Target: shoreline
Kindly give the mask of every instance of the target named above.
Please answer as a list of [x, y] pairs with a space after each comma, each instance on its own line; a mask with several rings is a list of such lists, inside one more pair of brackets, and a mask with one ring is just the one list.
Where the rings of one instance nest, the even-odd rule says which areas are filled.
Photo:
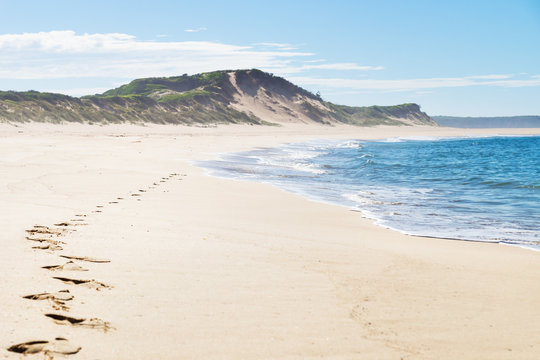
[[[114, 125], [109, 127], [37, 125], [29, 124], [14, 129], [0, 124], [0, 169], [7, 175], [2, 178], [3, 251], [0, 255], [2, 311], [0, 341], [0, 358], [26, 358], [5, 349], [22, 342], [65, 338], [81, 350], [69, 359], [158, 358], [308, 358], [453, 359], [457, 358], [534, 359], [540, 350], [539, 332], [540, 270], [537, 254], [523, 249], [409, 236], [380, 227], [357, 213], [338, 206], [314, 202], [265, 184], [214, 178], [188, 163], [192, 160], [212, 159], [216, 154], [319, 138], [346, 139], [354, 135], [375, 138], [391, 133], [402, 136], [409, 134], [456, 134], [464, 129], [322, 127], [297, 125], [271, 129], [246, 126], [202, 128]], [[62, 242], [63, 250], [41, 250], [25, 239], [25, 231], [37, 225], [66, 230], [54, 239]], [[31, 301], [21, 296], [70, 289], [69, 311], [54, 310], [50, 301]], [[41, 267], [66, 263], [60, 255], [109, 260], [110, 264], [72, 260], [89, 271], [49, 271]], [[99, 325], [84, 327], [58, 323], [43, 315], [53, 313], [78, 318], [103, 320]], [[94, 280], [111, 288], [99, 290], [62, 283], [52, 277]], [[71, 219], [84, 219], [82, 227]], [[104, 322], [112, 329], [104, 332]], [[65, 221], [69, 226], [55, 226]]]
[[[216, 153], [214, 159], [207, 161], [191, 161], [192, 165], [202, 168], [206, 175], [224, 179], [244, 181], [267, 184], [292, 194], [296, 194], [310, 201], [339, 206], [351, 211], [356, 211], [379, 227], [400, 233], [404, 235], [458, 241], [466, 241], [514, 246], [528, 250], [540, 251], [539, 243], [532, 241], [528, 241], [524, 239], [502, 238], [489, 238], [482, 239], [471, 237], [452, 237], [434, 234], [432, 230], [419, 231], [409, 230], [384, 223], [382, 218], [364, 208], [358, 204], [351, 204], [344, 200], [340, 201], [331, 194], [309, 192], [311, 191], [293, 181], [293, 185], [276, 180], [274, 171], [279, 171], [278, 168], [292, 169], [293, 173], [285, 176], [288, 177], [302, 176], [296, 171], [318, 174], [325, 173], [325, 171], [311, 170], [312, 165], [319, 169], [321, 165], [311, 162], [296, 162], [295, 152], [299, 151], [303, 154], [306, 150], [309, 157], [318, 155], [321, 146], [325, 149], [350, 145], [349, 142], [357, 142], [368, 145], [371, 141], [392, 143], [406, 141], [426, 141], [479, 139], [508, 138], [518, 137], [523, 138], [540, 136], [540, 133], [512, 134], [469, 134], [446, 136], [414, 136], [392, 137], [366, 140], [362, 138], [354, 137], [337, 140], [319, 139], [294, 143], [284, 143], [273, 146], [232, 152]], [[253, 165], [258, 168], [252, 173], [248, 169], [250, 176], [245, 176], [243, 169], [250, 164], [253, 158], [259, 159]], [[344, 198], [350, 198], [342, 189], [340, 195]], [[313, 186], [326, 187], [326, 181]], [[276, 164], [276, 156], [285, 163]], [[259, 169], [259, 163], [266, 164]], [[272, 155], [277, 151], [279, 155]], [[431, 211], [437, 212], [438, 208]], [[289, 163], [290, 159], [294, 163]], [[297, 168], [298, 164], [302, 168]], [[305, 165], [308, 169], [304, 170]]]

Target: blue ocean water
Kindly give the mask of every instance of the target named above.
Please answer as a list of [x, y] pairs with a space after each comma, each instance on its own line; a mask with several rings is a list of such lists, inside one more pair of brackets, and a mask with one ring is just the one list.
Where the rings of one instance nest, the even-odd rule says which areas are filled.
[[222, 155], [218, 160], [198, 163], [218, 176], [253, 180], [272, 184], [292, 192], [317, 200], [350, 207], [375, 220], [377, 224], [409, 234], [454, 239], [505, 243], [540, 249], [540, 136], [524, 137], [442, 138], [398, 138], [375, 141], [352, 140], [348, 141], [315, 141]]

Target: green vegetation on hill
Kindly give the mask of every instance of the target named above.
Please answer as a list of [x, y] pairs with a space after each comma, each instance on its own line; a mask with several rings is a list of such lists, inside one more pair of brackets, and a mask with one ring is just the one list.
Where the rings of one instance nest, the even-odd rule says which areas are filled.
[[59, 101], [70, 101], [79, 100], [76, 98], [65, 95], [53, 93], [41, 92], [31, 90], [26, 92], [4, 91], [0, 91], [0, 100], [4, 100], [16, 102], [25, 101], [45, 101], [51, 103], [55, 103]]
[[424, 113], [420, 111], [420, 107], [416, 104], [404, 104], [392, 106], [380, 106], [358, 107], [353, 107], [326, 103], [333, 112], [333, 116], [341, 122], [346, 123], [366, 126], [383, 125], [403, 125], [404, 120], [415, 121], [431, 125], [433, 125], [433, 121]]
[[138, 79], [114, 89], [109, 90], [102, 94], [105, 96], [112, 96], [141, 95], [148, 96], [157, 91], [164, 90], [172, 90], [178, 92], [183, 92], [210, 85], [220, 85], [227, 77], [227, 71], [214, 71], [216, 72], [203, 73], [190, 76], [186, 74], [174, 77], [150, 78]]
[[270, 124], [269, 119], [261, 119], [249, 111], [240, 111], [236, 105], [239, 98], [250, 98], [249, 103], [258, 103], [271, 109], [272, 104], [278, 104], [292, 118], [307, 118], [312, 121], [324, 124], [342, 123], [366, 126], [383, 124], [392, 125], [400, 125], [413, 123], [436, 124], [415, 104], [407, 104], [392, 106], [351, 107], [324, 102], [320, 97], [280, 77], [255, 69], [249, 70], [226, 70], [202, 73], [190, 76], [186, 74], [182, 76], [138, 79], [100, 94], [76, 98], [60, 94], [44, 93], [33, 91], [21, 92], [5, 91], [0, 93], [0, 121], [17, 122], [37, 121], [43, 122], [122, 123], [201, 124], [238, 123], [261, 124]]
[[208, 91], [204, 90], [189, 90], [191, 91], [187, 91], [180, 93], [168, 94], [163, 96], [159, 98], [158, 102], [177, 102], [192, 98], [199, 96], [203, 97], [211, 95], [212, 93]]

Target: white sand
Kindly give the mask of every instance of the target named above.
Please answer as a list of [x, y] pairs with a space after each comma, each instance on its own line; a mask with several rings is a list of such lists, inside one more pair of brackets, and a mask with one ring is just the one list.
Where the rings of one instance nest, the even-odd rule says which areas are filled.
[[[5, 349], [16, 343], [60, 337], [68, 339], [73, 349], [82, 348], [72, 359], [422, 359], [537, 359], [540, 352], [540, 253], [508, 246], [412, 237], [377, 227], [357, 213], [340, 207], [312, 202], [266, 185], [213, 178], [189, 164], [189, 160], [213, 158], [216, 153], [318, 138], [377, 138], [395, 136], [432, 136], [498, 133], [538, 133], [537, 129], [472, 130], [419, 127], [372, 128], [302, 126], [267, 127], [233, 126], [206, 129], [168, 126], [98, 126], [29, 124], [17, 127], [0, 124], [0, 203], [2, 227], [0, 261], [0, 358], [26, 358]], [[31, 249], [40, 243], [24, 239], [35, 225], [53, 226], [68, 221], [67, 233], [53, 239], [65, 242], [61, 251]], [[69, 310], [54, 310], [51, 301], [31, 301], [21, 296], [68, 289], [75, 299], [65, 302]], [[66, 263], [60, 254], [108, 259], [110, 263], [74, 262], [90, 271], [49, 271], [40, 267]], [[97, 290], [79, 285], [65, 284], [52, 276], [99, 281], [113, 288]], [[87, 319], [79, 326], [58, 324], [44, 315], [49, 313]], [[115, 329], [104, 332], [102, 320]]]

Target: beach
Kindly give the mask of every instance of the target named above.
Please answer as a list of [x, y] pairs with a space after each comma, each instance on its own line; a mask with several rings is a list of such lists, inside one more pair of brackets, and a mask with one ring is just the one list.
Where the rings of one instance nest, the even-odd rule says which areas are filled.
[[0, 207], [2, 214], [0, 300], [0, 358], [29, 358], [7, 349], [30, 341], [38, 355], [79, 359], [483, 359], [536, 359], [540, 351], [540, 253], [505, 245], [409, 236], [377, 226], [357, 212], [344, 207], [314, 202], [265, 184], [212, 177], [192, 161], [213, 159], [221, 153], [317, 139], [376, 139], [401, 136], [444, 136], [510, 134], [537, 134], [539, 129], [455, 129], [425, 126], [375, 127], [325, 126], [315, 125], [190, 127], [157, 125], [56, 125], [52, 124], [0, 124]]

